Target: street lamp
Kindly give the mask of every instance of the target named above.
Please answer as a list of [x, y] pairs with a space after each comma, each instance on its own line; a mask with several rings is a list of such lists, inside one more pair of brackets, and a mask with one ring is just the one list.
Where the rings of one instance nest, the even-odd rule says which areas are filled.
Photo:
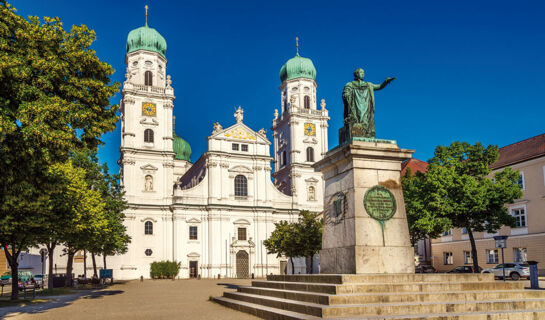
[[504, 248], [506, 248], [506, 241], [508, 237], [509, 236], [504, 235], [502, 236], [494, 236], [495, 243], [495, 247], [497, 248], [501, 248], [502, 254], [502, 265], [503, 277], [503, 281], [506, 281], [505, 273], [504, 254]]

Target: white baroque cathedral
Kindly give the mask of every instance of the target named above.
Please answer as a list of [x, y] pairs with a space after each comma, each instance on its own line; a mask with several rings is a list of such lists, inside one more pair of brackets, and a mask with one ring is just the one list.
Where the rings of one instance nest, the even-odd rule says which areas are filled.
[[[175, 96], [171, 77], [167, 74], [166, 41], [156, 30], [148, 25], [130, 31], [127, 40], [125, 62], [127, 66], [121, 104], [121, 144], [119, 165], [129, 207], [125, 212], [127, 232], [132, 239], [126, 254], [108, 258], [108, 268], [112, 268], [116, 279], [133, 279], [150, 276], [150, 264], [155, 261], [169, 260], [181, 262], [180, 278], [200, 277], [260, 277], [270, 274], [284, 273], [290, 267], [287, 259], [268, 254], [263, 244], [274, 229], [274, 223], [281, 220], [296, 221], [300, 210], [323, 211], [324, 181], [321, 174], [312, 168], [313, 163], [320, 160], [328, 150], [327, 132], [329, 116], [323, 99], [318, 110], [316, 95], [316, 70], [311, 60], [297, 55], [286, 62], [280, 71], [280, 91], [281, 113], [275, 110], [272, 122], [274, 158], [270, 156], [271, 145], [264, 128], [256, 131], [244, 124], [244, 110], [240, 107], [235, 111], [233, 123], [211, 124], [213, 130], [208, 138], [208, 150], [194, 163], [190, 163], [191, 149], [187, 141], [177, 135], [173, 115]], [[305, 273], [305, 259], [297, 259], [295, 273]], [[75, 275], [83, 273], [83, 263], [74, 263]], [[55, 263], [64, 271], [63, 257], [58, 257]], [[271, 163], [274, 163], [274, 173], [271, 178]]]

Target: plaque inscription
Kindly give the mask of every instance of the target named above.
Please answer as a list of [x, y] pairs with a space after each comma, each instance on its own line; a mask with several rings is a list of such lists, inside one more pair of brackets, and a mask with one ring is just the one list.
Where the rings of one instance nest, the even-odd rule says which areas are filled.
[[385, 237], [384, 232], [385, 226], [385, 222], [393, 217], [396, 211], [397, 207], [395, 198], [393, 194], [384, 186], [377, 185], [367, 190], [364, 196], [364, 206], [366, 211], [371, 217], [379, 222], [382, 230], [383, 246], [385, 246]]

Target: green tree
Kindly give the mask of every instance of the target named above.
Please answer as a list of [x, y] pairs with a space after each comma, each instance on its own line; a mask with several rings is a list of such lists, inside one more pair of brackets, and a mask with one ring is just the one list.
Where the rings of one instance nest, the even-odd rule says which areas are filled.
[[289, 258], [293, 271], [295, 271], [293, 257], [301, 257], [310, 258], [311, 263], [310, 267], [311, 273], [313, 266], [313, 258], [314, 254], [318, 253], [321, 248], [323, 224], [322, 220], [317, 218], [319, 214], [310, 212], [307, 210], [301, 210], [299, 217], [298, 222], [294, 223], [290, 223], [286, 221], [280, 221], [275, 224], [275, 229], [267, 240], [263, 242], [269, 254], [277, 254], [277, 257], [285, 256]]
[[436, 238], [451, 227], [450, 219], [439, 214], [434, 210], [430, 210], [425, 204], [429, 202], [430, 198], [433, 194], [428, 188], [429, 186], [426, 182], [426, 178], [424, 173], [417, 171], [414, 175], [409, 167], [405, 175], [401, 178], [406, 211], [409, 230], [410, 240], [413, 247], [417, 244], [418, 241], [427, 238]]
[[318, 219], [318, 213], [312, 213], [307, 210], [302, 210], [300, 213], [298, 222], [294, 226], [295, 236], [297, 243], [296, 247], [297, 251], [296, 252], [297, 256], [302, 256], [310, 260], [309, 274], [313, 272], [313, 256], [318, 253], [321, 248], [322, 242], [323, 223], [322, 219]]
[[466, 142], [455, 142], [448, 146], [437, 146], [434, 157], [430, 160], [421, 195], [424, 199], [424, 210], [429, 211], [432, 216], [448, 218], [452, 227], [459, 228], [466, 228], [471, 243], [473, 263], [475, 268], [475, 273], [479, 270], [477, 253], [474, 236], [474, 232], [485, 232], [494, 233], [503, 226], [514, 226], [515, 220], [509, 213], [505, 205], [522, 196], [522, 191], [518, 184], [519, 173], [508, 168], [494, 174], [493, 179], [488, 177], [491, 172], [490, 166], [498, 159], [498, 151], [496, 146], [484, 147], [480, 142], [473, 145]]
[[275, 223], [275, 230], [272, 232], [270, 237], [264, 241], [264, 245], [267, 250], [269, 254], [276, 254], [278, 258], [283, 256], [288, 257], [292, 266], [292, 270], [295, 271], [294, 266], [293, 257], [298, 256], [297, 251], [297, 247], [298, 243], [296, 237], [295, 224], [283, 220]]
[[16, 14], [15, 10], [6, 0], [0, 0], [0, 176], [0, 240], [13, 274], [11, 299], [18, 299], [17, 281], [18, 257], [21, 251], [40, 242], [40, 233], [46, 233], [43, 211], [49, 210], [48, 192], [44, 192], [50, 182], [49, 169], [54, 164], [68, 161], [69, 151], [82, 148], [95, 149], [101, 143], [99, 137], [104, 133], [114, 129], [117, 118], [118, 105], [110, 106], [109, 99], [118, 89], [119, 83], [111, 83], [109, 78], [113, 72], [111, 66], [99, 60], [95, 51], [90, 49], [96, 34], [85, 26], [73, 26], [69, 32], [64, 30], [59, 18], [44, 18], [42, 23], [38, 17], [24, 18]]

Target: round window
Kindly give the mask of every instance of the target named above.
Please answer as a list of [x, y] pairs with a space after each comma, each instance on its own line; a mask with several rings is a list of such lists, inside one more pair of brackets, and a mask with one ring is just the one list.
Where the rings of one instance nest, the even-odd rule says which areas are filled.
[[137, 66], [138, 65], [138, 61], [134, 61], [133, 64], [133, 66]]
[[147, 60], [149, 61], [145, 61], [145, 63], [147, 66], [151, 66], [152, 65], [152, 61], [151, 61]]
[[146, 249], [145, 252], [146, 257], [147, 256], [151, 256], [153, 252], [152, 251], [151, 249]]

